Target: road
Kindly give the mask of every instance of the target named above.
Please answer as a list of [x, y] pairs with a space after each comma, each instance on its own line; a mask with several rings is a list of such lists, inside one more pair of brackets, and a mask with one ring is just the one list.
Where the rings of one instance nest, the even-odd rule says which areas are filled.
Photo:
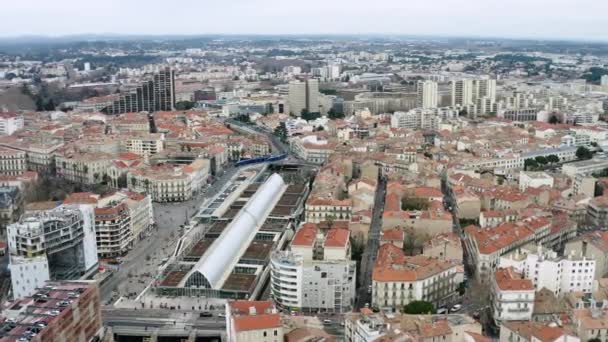
[[359, 287], [357, 291], [357, 299], [355, 305], [356, 311], [365, 306], [366, 302], [371, 304], [371, 294], [368, 290], [372, 284], [372, 276], [373, 268], [379, 245], [382, 228], [382, 217], [384, 208], [387, 180], [384, 176], [380, 176], [375, 196], [373, 214], [368, 235], [367, 245], [362, 256], [359, 271]]
[[231, 179], [238, 169], [233, 167], [228, 167], [202, 192], [192, 199], [188, 201], [176, 203], [153, 203], [156, 227], [151, 230], [149, 235], [140, 241], [136, 241], [132, 250], [122, 259], [123, 263], [101, 287], [101, 293], [102, 303], [107, 305], [112, 303], [122, 296], [134, 299], [154, 279], [163, 260], [171, 255], [179, 238], [179, 226], [188, 221], [197, 211], [199, 207], [207, 198], [212, 196]]

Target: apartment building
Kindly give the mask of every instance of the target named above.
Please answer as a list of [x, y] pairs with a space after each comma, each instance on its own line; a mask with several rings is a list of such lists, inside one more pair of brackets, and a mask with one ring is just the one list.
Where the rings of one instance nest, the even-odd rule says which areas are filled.
[[548, 187], [552, 188], [554, 184], [554, 179], [545, 172], [533, 172], [521, 171], [519, 177], [519, 187], [520, 191], [525, 191], [528, 187], [537, 188], [544, 186], [548, 186]]
[[322, 235], [315, 224], [305, 223], [296, 233], [291, 243], [291, 249], [287, 251], [275, 251], [271, 257], [271, 296], [278, 306], [285, 309], [307, 312], [325, 312], [342, 313], [350, 311], [353, 307], [356, 291], [356, 262], [351, 260], [350, 241], [349, 243], [350, 232], [345, 229], [329, 229], [326, 234]]
[[599, 279], [604, 277], [608, 272], [608, 232], [604, 231], [593, 231], [591, 232], [587, 232], [569, 241], [565, 244], [564, 253], [566, 255], [573, 255], [595, 261], [595, 268], [594, 279]]
[[116, 114], [138, 112], [146, 111], [150, 112], [174, 110], [175, 106], [175, 71], [168, 67], [166, 67], [157, 72], [147, 81], [123, 94], [109, 106], [102, 110], [107, 114]]
[[593, 158], [595, 159], [574, 162], [565, 164], [562, 167], [562, 173], [568, 176], [573, 178], [579, 175], [591, 175], [592, 173], [601, 171], [606, 168], [608, 168], [608, 159]]
[[410, 315], [398, 313], [375, 313], [366, 307], [359, 312], [355, 312], [345, 315], [344, 324], [344, 333], [345, 341], [352, 342], [395, 341], [412, 341], [435, 342], [443, 341], [452, 342], [478, 342], [486, 340], [473, 339], [473, 337], [481, 336], [481, 325], [472, 318], [466, 315], [453, 314], [447, 315]]
[[592, 198], [588, 203], [587, 208], [587, 224], [593, 227], [599, 228], [608, 227], [608, 196], [600, 196]]
[[327, 161], [330, 155], [334, 153], [337, 146], [335, 142], [322, 138], [316, 135], [310, 135], [302, 137], [295, 137], [290, 140], [290, 148], [298, 157], [310, 163], [322, 165]]
[[26, 156], [26, 166], [27, 170], [34, 171], [40, 173], [52, 173], [55, 168], [55, 153], [65, 144], [57, 139], [47, 139], [43, 137], [39, 139], [29, 138], [22, 138], [6, 143], [0, 143], [1, 146], [16, 150], [25, 152]]
[[583, 341], [590, 341], [593, 339], [597, 339], [603, 342], [608, 340], [608, 314], [601, 309], [596, 307], [597, 308], [586, 308], [573, 310], [572, 314], [573, 326], [578, 337]]
[[437, 307], [449, 304], [454, 298], [457, 285], [456, 276], [458, 266], [452, 263], [437, 259], [419, 255], [411, 257], [405, 255], [402, 249], [390, 244], [384, 244], [379, 249], [372, 276], [372, 306], [393, 311], [399, 310], [411, 301], [420, 300], [431, 302]]
[[63, 282], [46, 282], [30, 295], [8, 303], [2, 313], [3, 328], [0, 334], [0, 341], [30, 341], [35, 342], [58, 341], [92, 341], [102, 336], [103, 328], [101, 310], [101, 300], [98, 286], [94, 283], [88, 282], [65, 281]]
[[121, 153], [132, 153], [146, 157], [163, 151], [164, 147], [164, 133], [132, 133], [121, 139]]
[[150, 133], [150, 121], [147, 115], [143, 113], [126, 113], [117, 116], [112, 119], [109, 124], [113, 132], [118, 132], [122, 133], [129, 132]]
[[227, 341], [232, 342], [284, 342], [284, 333], [281, 321], [281, 317], [273, 303], [270, 301], [230, 301], [226, 306], [226, 333]]
[[5, 175], [17, 176], [21, 174], [27, 170], [26, 152], [22, 151], [5, 148], [0, 148], [0, 174]]
[[100, 257], [108, 257], [121, 256], [128, 252], [136, 241], [150, 228], [154, 221], [151, 197], [130, 191], [123, 190], [103, 197], [92, 193], [74, 193], [70, 195], [65, 199], [64, 204], [74, 204], [89, 205], [94, 208], [95, 218], [95, 227], [97, 242], [97, 250]]
[[508, 321], [501, 324], [499, 342], [511, 342], [515, 341], [526, 342], [581, 342], [580, 338], [564, 327], [544, 324], [536, 322], [516, 321]]
[[76, 279], [96, 271], [98, 262], [93, 209], [87, 206], [61, 206], [53, 209], [27, 213], [17, 222], [8, 226], [8, 243], [10, 258], [9, 268], [11, 272], [11, 277], [14, 299], [32, 295], [39, 288], [43, 287], [46, 281], [51, 280]]
[[429, 80], [423, 81], [417, 81], [417, 103], [418, 107], [425, 109], [436, 108], [438, 103], [438, 86], [436, 82]]
[[399, 129], [438, 129], [441, 118], [437, 114], [437, 109], [431, 109], [418, 108], [405, 112], [395, 112], [391, 117], [391, 127]]
[[0, 112], [0, 135], [11, 135], [24, 127], [24, 121], [23, 116], [16, 113]]
[[88, 153], [76, 151], [64, 151], [56, 154], [55, 161], [55, 168], [57, 176], [72, 182], [90, 185], [100, 183], [108, 173], [113, 157], [105, 153]]
[[468, 253], [471, 265], [475, 267], [475, 275], [482, 283], [487, 281], [490, 276], [494, 274], [494, 271], [498, 264], [501, 256], [522, 246], [531, 242], [536, 243], [548, 237], [551, 231], [551, 221], [546, 218], [540, 217], [517, 222], [509, 222], [501, 224], [495, 227], [485, 228], [481, 228], [473, 225], [464, 228], [465, 236], [465, 243]]
[[161, 165], [142, 168], [127, 172], [127, 184], [129, 189], [139, 193], [143, 193], [151, 196], [152, 200], [156, 202], [167, 202], [186, 201], [199, 192], [206, 183], [210, 173], [210, 162], [206, 159], [197, 159], [190, 164], [185, 166]]
[[534, 286], [537, 291], [543, 288], [550, 290], [557, 296], [571, 292], [591, 293], [593, 289], [593, 285], [595, 273], [595, 260], [591, 260], [577, 255], [558, 256], [557, 253], [549, 249], [543, 248], [541, 244], [535, 247], [529, 245], [525, 247], [509, 253], [500, 258], [498, 267], [503, 268], [507, 268], [511, 267], [526, 278], [531, 280]]
[[531, 319], [534, 308], [535, 289], [531, 280], [524, 278], [522, 274], [517, 273], [513, 268], [498, 268], [494, 273], [491, 284], [491, 309], [494, 322], [498, 325], [503, 322], [510, 321], [527, 321]]
[[318, 223], [329, 220], [347, 221], [351, 220], [353, 207], [352, 200], [348, 199], [341, 200], [317, 196], [313, 194], [306, 200], [305, 207], [306, 222]]

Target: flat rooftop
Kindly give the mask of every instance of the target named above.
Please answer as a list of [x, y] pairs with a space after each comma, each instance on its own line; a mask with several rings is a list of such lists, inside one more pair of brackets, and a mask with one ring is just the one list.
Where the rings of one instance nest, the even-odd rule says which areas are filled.
[[208, 239], [204, 238], [200, 240], [194, 245], [194, 247], [183, 257], [188, 258], [194, 258], [199, 259], [213, 243], [216, 239]]
[[160, 284], [160, 286], [173, 287], [177, 286], [181, 281], [187, 274], [189, 272], [185, 271], [172, 271], [167, 274], [167, 275]]
[[222, 288], [224, 290], [244, 292], [251, 293], [256, 284], [257, 277], [255, 274], [231, 273], [224, 284]]
[[268, 260], [273, 248], [273, 244], [272, 241], [258, 241], [254, 240], [249, 246], [244, 253], [241, 258], [242, 259], [254, 260], [263, 261], [261, 262]]

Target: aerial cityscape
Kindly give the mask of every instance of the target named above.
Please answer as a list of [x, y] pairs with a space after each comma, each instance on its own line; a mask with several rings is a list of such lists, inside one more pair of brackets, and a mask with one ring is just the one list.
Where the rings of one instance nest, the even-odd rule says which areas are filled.
[[[292, 6], [272, 0], [259, 0], [279, 7], [245, 18], [256, 2], [210, 5], [208, 22], [186, 29], [185, 23], [160, 22], [158, 8], [136, 11], [133, 2], [96, 29], [89, 28], [113, 15], [94, 11], [123, 6], [112, 0], [93, 5], [87, 14], [62, 23], [58, 11], [72, 12], [81, 2], [60, 0], [55, 5], [42, 4], [29, 26], [7, 18], [0, 36], [0, 342], [115, 342], [258, 342], [402, 341], [447, 342], [608, 342], [608, 26], [589, 13], [558, 0], [548, 13], [565, 18], [564, 24], [536, 30], [525, 13], [518, 28], [514, 9], [507, 10], [513, 31], [500, 31], [506, 22], [463, 24], [450, 31], [448, 22], [421, 27], [413, 16], [433, 11], [430, 4], [413, 5], [411, 14], [387, 13], [387, 19], [404, 18], [403, 28], [391, 21], [366, 30], [348, 20], [379, 13], [358, 2], [335, 1], [317, 20], [302, 17], [273, 21]], [[202, 5], [176, 0], [188, 21]], [[8, 3], [8, 11], [23, 20], [27, 5]], [[410, 6], [391, 1], [375, 5], [389, 12]], [[332, 12], [345, 11], [329, 29], [320, 30]], [[155, 20], [127, 23], [122, 18], [147, 14]], [[605, 15], [608, 5], [581, 0]], [[473, 0], [454, 12], [463, 15], [478, 2]], [[589, 26], [576, 26], [588, 14]], [[448, 21], [444, 7], [436, 15]], [[58, 22], [43, 21], [48, 13]]]

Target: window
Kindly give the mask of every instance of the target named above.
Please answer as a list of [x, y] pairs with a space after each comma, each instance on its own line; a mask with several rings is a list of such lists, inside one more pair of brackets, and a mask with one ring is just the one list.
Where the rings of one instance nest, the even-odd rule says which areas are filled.
[[278, 331], [276, 330], [274, 330], [274, 336], [278, 336]]
[[265, 330], [263, 333], [264, 338], [265, 337], [267, 337], [267, 333]]

